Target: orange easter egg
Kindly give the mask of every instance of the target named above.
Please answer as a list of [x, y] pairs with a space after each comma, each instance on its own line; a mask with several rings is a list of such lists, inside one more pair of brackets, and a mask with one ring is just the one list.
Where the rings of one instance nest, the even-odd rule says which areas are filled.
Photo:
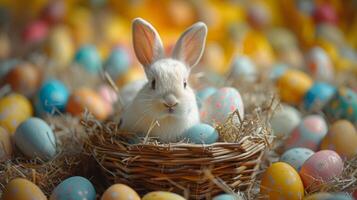
[[135, 200], [139, 200], [141, 199], [139, 195], [133, 189], [126, 185], [122, 184], [114, 184], [106, 190], [103, 194], [101, 198], [101, 200], [128, 200], [126, 199]]
[[46, 196], [44, 194], [41, 190], [40, 188], [30, 181], [27, 180], [22, 178], [16, 178], [11, 181], [6, 185], [2, 198], [4, 200], [35, 200], [33, 199], [40, 200], [47, 200]]

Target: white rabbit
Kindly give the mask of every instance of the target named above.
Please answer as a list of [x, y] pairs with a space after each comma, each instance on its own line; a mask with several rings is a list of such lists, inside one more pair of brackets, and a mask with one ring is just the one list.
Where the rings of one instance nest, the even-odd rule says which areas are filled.
[[[194, 24], [183, 33], [177, 42], [175, 46], [171, 57], [166, 57], [160, 37], [157, 32], [150, 23], [140, 18], [136, 18], [133, 22], [132, 26], [133, 38], [133, 44], [136, 56], [144, 68], [147, 78], [147, 82], [139, 92], [133, 101], [124, 110], [122, 115], [120, 129], [145, 135], [148, 133], [150, 137], [157, 137], [163, 142], [174, 142], [178, 140], [185, 130], [198, 123], [200, 120], [194, 92], [190, 87], [187, 81], [191, 70], [199, 61], [203, 53], [207, 32], [207, 28], [205, 24], [201, 22]], [[159, 123], [148, 132], [151, 126], [157, 122]]]

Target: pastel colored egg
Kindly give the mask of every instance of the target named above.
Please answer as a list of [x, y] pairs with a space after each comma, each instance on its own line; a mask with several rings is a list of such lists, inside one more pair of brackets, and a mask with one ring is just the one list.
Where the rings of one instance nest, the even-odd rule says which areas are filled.
[[48, 160], [52, 158], [56, 155], [56, 139], [54, 135], [52, 130], [46, 122], [39, 118], [32, 117], [28, 119], [20, 124], [16, 130], [14, 136], [14, 140], [16, 145], [21, 151], [24, 154], [30, 158], [34, 158], [38, 157], [44, 160]]
[[102, 98], [102, 99], [110, 104], [112, 104], [116, 102], [117, 100], [118, 102], [118, 96], [116, 92], [111, 86], [107, 85], [101, 85], [98, 90], [99, 94]]
[[76, 53], [74, 58], [74, 62], [79, 65], [81, 66], [89, 72], [95, 74], [99, 72], [101, 70], [102, 66], [102, 65], [99, 54], [98, 53], [95, 46], [89, 45], [83, 45]]
[[322, 183], [326, 182], [338, 176], [342, 173], [343, 169], [343, 162], [340, 156], [336, 152], [329, 150], [321, 150], [312, 155], [309, 159], [305, 161], [300, 171], [300, 175], [303, 181], [305, 188], [309, 187], [313, 185], [318, 185]]
[[288, 69], [290, 70], [286, 70], [284, 74], [277, 79], [277, 85], [281, 99], [285, 102], [290, 104], [297, 105], [301, 103], [306, 92], [310, 89], [313, 84], [312, 80], [308, 75], [303, 72], [296, 70]]
[[39, 69], [38, 69], [33, 65], [29, 63], [22, 63], [13, 68], [7, 75], [5, 78], [5, 83], [9, 84], [11, 87], [13, 91], [20, 93], [28, 97], [32, 96], [38, 89], [41, 83], [41, 74]]
[[[223, 123], [231, 113], [237, 110], [242, 120], [244, 119], [244, 111], [243, 102], [240, 93], [234, 88], [229, 87], [225, 87], [220, 89], [209, 97], [204, 101], [200, 113], [202, 122], [209, 124]], [[236, 122], [239, 123], [239, 119], [237, 119]]]
[[169, 192], [159, 191], [154, 191], [156, 192], [151, 192], [143, 196], [142, 200], [184, 200], [186, 199], [177, 194]]
[[330, 128], [326, 136], [322, 142], [321, 145], [321, 149], [328, 149], [336, 151], [341, 157], [350, 159], [351, 158], [357, 154], [357, 132], [353, 124], [350, 122], [346, 120], [339, 120], [335, 122], [334, 122]]
[[299, 200], [303, 198], [304, 194], [304, 189], [303, 184], [298, 173], [297, 173], [295, 169], [288, 164], [283, 162], [275, 162], [271, 166], [267, 168], [263, 175], [262, 180], [260, 187], [260, 192], [262, 195], [266, 195], [272, 200], [284, 199], [295, 200]]
[[68, 66], [72, 59], [74, 54], [74, 45], [68, 28], [64, 26], [57, 26], [53, 28], [52, 28], [49, 34], [46, 45], [46, 49], [49, 56], [57, 65], [58, 67], [62, 67]]
[[96, 198], [96, 192], [91, 182], [87, 179], [83, 177], [78, 176], [74, 176], [66, 179], [57, 186], [52, 192], [51, 197], [50, 195], [50, 200], [66, 200], [70, 199], [81, 200], [95, 200]]
[[7, 184], [3, 193], [2, 199], [5, 200], [35, 200], [33, 199], [40, 200], [47, 200], [46, 196], [44, 194], [41, 190], [40, 188], [30, 181], [27, 180], [22, 178], [17, 178], [12, 180]]
[[35, 101], [35, 105], [37, 114], [42, 115], [46, 113], [54, 114], [56, 111], [63, 112], [65, 111], [65, 108], [68, 100], [69, 94], [69, 92], [67, 88], [62, 82], [58, 80], [53, 79], [51, 80], [47, 80], [41, 87], [38, 93]]
[[213, 198], [212, 200], [237, 200], [237, 197], [233, 195], [229, 194], [222, 194], [214, 197]]
[[40, 42], [44, 40], [48, 34], [49, 27], [48, 26], [45, 21], [41, 20], [39, 20], [31, 23], [26, 26], [24, 32], [23, 30], [22, 36], [23, 40], [27, 43], [35, 43]]
[[284, 104], [274, 113], [274, 114], [270, 121], [274, 135], [278, 137], [284, 137], [289, 136], [293, 129], [298, 126], [301, 121], [301, 114], [298, 110], [291, 106]]
[[242, 56], [238, 56], [233, 59], [231, 66], [230, 76], [235, 80], [236, 79], [241, 79], [249, 81], [253, 81], [256, 79], [257, 71], [256, 72], [256, 67], [253, 62], [248, 58], [250, 57]]
[[190, 142], [198, 144], [211, 144], [217, 141], [219, 136], [217, 131], [211, 126], [207, 124], [200, 123], [193, 126], [187, 130], [185, 132], [183, 135], [184, 138]]
[[12, 154], [13, 150], [11, 139], [11, 136], [4, 128], [0, 127], [0, 162], [4, 161], [10, 158]]
[[293, 167], [299, 172], [301, 168], [301, 167], [306, 160], [311, 157], [314, 153], [312, 150], [305, 148], [292, 148], [285, 152], [284, 153], [280, 158], [280, 161], [283, 162], [290, 164]]
[[120, 89], [120, 95], [123, 105], [127, 105], [133, 101], [137, 94], [143, 87], [147, 82], [147, 80], [142, 79], [138, 79], [140, 80], [137, 80], [125, 85], [124, 87]]
[[197, 90], [196, 97], [197, 103], [199, 108], [203, 107], [202, 106], [202, 104], [206, 99], [217, 91], [217, 89], [213, 87], [207, 87], [202, 89], [198, 91]]
[[113, 77], [113, 79], [116, 79], [127, 72], [131, 63], [131, 59], [130, 55], [128, 51], [122, 47], [116, 47], [118, 48], [114, 48], [106, 61], [104, 66], [104, 70], [108, 72], [111, 77]]
[[335, 119], [347, 119], [354, 123], [357, 122], [357, 93], [356, 93], [352, 90], [348, 88], [339, 88], [337, 92], [328, 104], [324, 107], [323, 111], [325, 112], [328, 117]]
[[318, 148], [321, 142], [327, 133], [328, 129], [326, 121], [319, 115], [310, 115], [303, 118], [303, 119], [299, 125], [293, 130], [289, 137], [285, 142], [285, 148], [288, 149], [296, 147], [301, 147], [308, 148], [314, 151], [316, 151]]
[[327, 53], [323, 49], [319, 47], [316, 47], [312, 49], [308, 52], [306, 63], [307, 61], [307, 69], [310, 75], [311, 74], [316, 80], [325, 81], [332, 81], [334, 73], [332, 62], [329, 57]]
[[68, 101], [66, 111], [76, 116], [78, 116], [82, 115], [85, 110], [87, 110], [97, 118], [100, 120], [103, 120], [107, 118], [111, 111], [111, 106], [102, 99], [96, 92], [89, 88], [80, 88], [73, 92]]
[[326, 200], [331, 197], [333, 197], [333, 195], [329, 193], [323, 192], [317, 192], [319, 193], [315, 193], [304, 198], [304, 200]]
[[133, 189], [126, 185], [122, 184], [114, 184], [106, 190], [103, 194], [101, 198], [101, 200], [138, 200], [142, 199], [140, 197]]
[[282, 63], [277, 63], [279, 64], [274, 65], [271, 71], [269, 77], [271, 78], [269, 79], [275, 80], [279, 79], [286, 71], [288, 68], [288, 66], [287, 65]]
[[304, 105], [305, 109], [310, 110], [321, 110], [332, 98], [335, 94], [337, 90], [336, 88], [331, 85], [327, 83], [321, 82], [315, 82], [313, 86], [308, 90], [304, 97]]
[[9, 133], [14, 133], [18, 125], [25, 120], [32, 116], [33, 112], [32, 106], [30, 102], [27, 98], [22, 95], [16, 93], [12, 93], [0, 99], [0, 126], [1, 126], [6, 129]]

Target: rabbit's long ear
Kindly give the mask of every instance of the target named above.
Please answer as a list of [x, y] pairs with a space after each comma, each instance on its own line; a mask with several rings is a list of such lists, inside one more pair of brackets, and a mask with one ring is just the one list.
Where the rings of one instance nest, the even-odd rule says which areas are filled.
[[162, 42], [159, 35], [155, 29], [151, 24], [144, 20], [140, 18], [136, 18], [135, 20], [134, 18], [132, 25], [133, 43], [135, 54], [139, 61], [145, 68], [148, 67], [157, 60], [163, 57], [164, 56], [164, 52]]
[[203, 53], [205, 46], [205, 42], [207, 34], [207, 27], [203, 22], [199, 22], [197, 23], [196, 23], [190, 27], [181, 35], [174, 48], [172, 57], [175, 59], [182, 61], [191, 67], [195, 66], [199, 61]]

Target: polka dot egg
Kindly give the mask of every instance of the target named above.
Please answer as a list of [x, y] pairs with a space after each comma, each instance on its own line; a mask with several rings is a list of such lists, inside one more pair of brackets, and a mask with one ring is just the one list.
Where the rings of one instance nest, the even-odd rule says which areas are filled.
[[198, 91], [197, 90], [196, 97], [197, 103], [199, 108], [203, 107], [202, 106], [202, 104], [206, 99], [217, 91], [217, 89], [213, 87], [206, 87], [202, 89]]
[[287, 151], [281, 156], [280, 161], [283, 162], [290, 164], [293, 167], [298, 171], [300, 171], [300, 169], [304, 162], [314, 154], [315, 153], [311, 150], [306, 148], [292, 148]]
[[304, 105], [305, 109], [310, 110], [319, 110], [323, 108], [332, 98], [336, 92], [336, 88], [331, 85], [327, 83], [321, 82], [315, 82], [313, 86], [308, 90], [304, 97]]
[[6, 186], [4, 192], [3, 190], [2, 200], [47, 200], [46, 196], [44, 194], [41, 190], [40, 188], [30, 181], [27, 180], [22, 178], [18, 178], [11, 180]]
[[101, 198], [101, 200], [140, 200], [140, 197], [133, 189], [126, 185], [122, 184], [114, 184], [106, 190], [103, 194]]
[[177, 194], [169, 192], [159, 191], [154, 191], [156, 192], [151, 192], [145, 195], [142, 199], [143, 200], [185, 200], [185, 198]]
[[94, 188], [91, 182], [85, 178], [83, 177], [78, 176], [74, 176], [67, 179], [60, 183], [53, 191], [50, 197], [50, 200], [66, 200], [70, 199], [81, 200], [95, 200], [96, 198], [96, 193]]

